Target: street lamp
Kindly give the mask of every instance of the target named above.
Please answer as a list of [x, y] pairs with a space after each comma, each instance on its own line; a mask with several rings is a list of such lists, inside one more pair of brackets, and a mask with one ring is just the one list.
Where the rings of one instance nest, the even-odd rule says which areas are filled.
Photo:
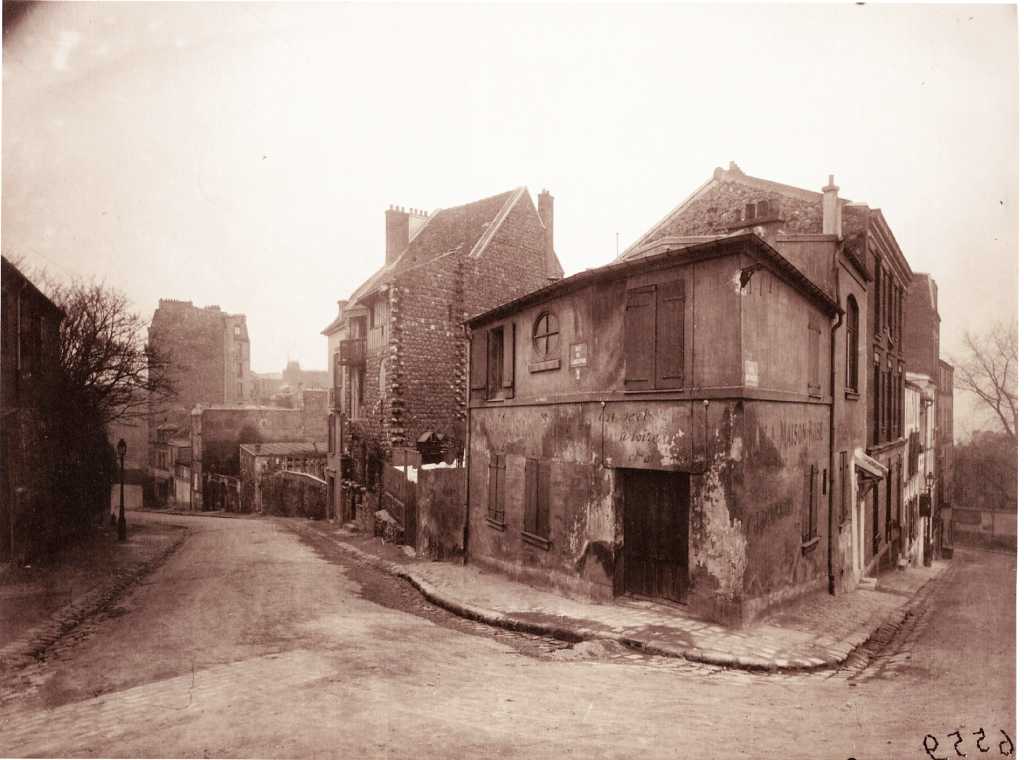
[[932, 542], [933, 536], [932, 515], [934, 511], [934, 504], [932, 498], [932, 491], [935, 479], [934, 472], [929, 472], [925, 478], [928, 496], [929, 506], [929, 510], [927, 518], [927, 523], [925, 541], [925, 565], [930, 566], [932, 561], [933, 549]]
[[119, 502], [118, 533], [118, 542], [124, 542], [127, 538], [127, 531], [125, 515], [124, 498], [124, 460], [127, 448], [126, 443], [122, 437], [117, 444], [117, 451], [120, 461], [120, 498]]

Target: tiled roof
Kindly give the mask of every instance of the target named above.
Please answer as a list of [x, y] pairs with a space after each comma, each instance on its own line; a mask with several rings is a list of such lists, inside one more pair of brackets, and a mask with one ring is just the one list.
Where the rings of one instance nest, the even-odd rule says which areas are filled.
[[239, 447], [250, 453], [261, 456], [291, 456], [305, 454], [318, 454], [327, 455], [327, 441], [323, 442], [289, 442], [249, 443], [243, 444]]
[[[495, 230], [499, 227], [510, 209], [526, 191], [525, 186], [460, 206], [444, 209], [434, 212], [411, 240], [405, 250], [390, 264], [380, 268], [353, 293], [350, 302], [354, 304], [389, 281], [391, 276], [443, 254], [456, 250], [461, 250], [478, 256], [482, 254]], [[334, 322], [324, 332], [334, 327]]]

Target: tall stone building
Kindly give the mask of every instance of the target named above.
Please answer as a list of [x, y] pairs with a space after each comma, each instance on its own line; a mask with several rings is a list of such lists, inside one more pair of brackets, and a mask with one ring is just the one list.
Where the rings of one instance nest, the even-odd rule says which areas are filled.
[[546, 190], [539, 195], [536, 207], [525, 186], [488, 198], [431, 213], [392, 207], [385, 212], [385, 264], [340, 305], [338, 315], [323, 332], [331, 346], [338, 346], [331, 359], [333, 411], [330, 421], [332, 448], [328, 461], [328, 482], [337, 500], [343, 450], [352, 456], [357, 479], [372, 482], [375, 469], [393, 446], [415, 445], [421, 435], [443, 436], [459, 452], [464, 438], [468, 352], [463, 320], [541, 287], [563, 276], [553, 245], [553, 198]]
[[219, 306], [196, 307], [189, 301], [160, 299], [149, 329], [149, 346], [170, 364], [166, 374], [176, 388], [174, 398], [151, 400], [149, 432], [151, 473], [155, 476], [155, 493], [169, 493], [173, 485], [168, 482], [159, 482], [163, 471], [154, 472], [152, 459], [157, 431], [169, 425], [185, 434], [190, 428], [190, 412], [197, 404], [216, 405], [238, 405], [246, 403], [252, 392], [252, 374], [250, 368], [250, 347], [245, 315], [224, 313]]

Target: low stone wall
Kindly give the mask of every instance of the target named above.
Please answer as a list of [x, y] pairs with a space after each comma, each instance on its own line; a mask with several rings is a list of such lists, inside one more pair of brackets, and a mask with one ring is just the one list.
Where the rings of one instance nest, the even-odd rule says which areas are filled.
[[465, 503], [466, 470], [461, 468], [419, 469], [416, 500], [417, 519], [416, 550], [422, 556], [437, 560], [445, 560], [462, 556], [465, 520]]
[[325, 481], [309, 474], [286, 471], [280, 471], [263, 481], [263, 513], [293, 517], [305, 517], [315, 519], [325, 519], [327, 512], [327, 485]]
[[1017, 549], [1017, 512], [956, 508], [952, 510], [953, 545], [974, 545], [998, 548]]

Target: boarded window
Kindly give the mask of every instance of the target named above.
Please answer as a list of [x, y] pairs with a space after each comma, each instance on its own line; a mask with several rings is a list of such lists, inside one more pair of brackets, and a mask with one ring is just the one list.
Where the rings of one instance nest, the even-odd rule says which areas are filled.
[[808, 357], [808, 393], [812, 395], [821, 395], [820, 362], [820, 326], [813, 322], [808, 325], [807, 351]]
[[492, 452], [490, 457], [489, 468], [487, 517], [490, 521], [504, 526], [505, 476], [505, 455]]
[[550, 489], [550, 462], [533, 459], [527, 459], [525, 473], [524, 516], [524, 532], [545, 539], [549, 539]]
[[624, 333], [625, 379], [625, 390], [641, 390], [681, 388], [683, 384], [684, 328], [684, 284], [682, 280], [631, 289], [626, 294]]

